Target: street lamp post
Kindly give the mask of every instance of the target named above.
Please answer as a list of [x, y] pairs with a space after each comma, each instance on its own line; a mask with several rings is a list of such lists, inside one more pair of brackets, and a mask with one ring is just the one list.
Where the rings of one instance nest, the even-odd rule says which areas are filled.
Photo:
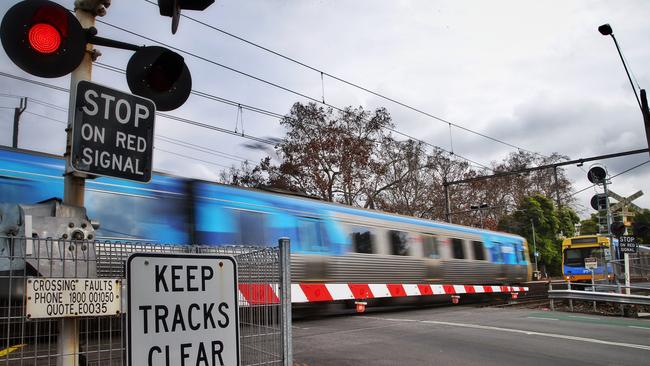
[[640, 96], [638, 95], [620, 48], [616, 39], [613, 33], [612, 27], [608, 24], [604, 24], [598, 27], [598, 31], [604, 36], [611, 36], [614, 42], [619, 55], [631, 86], [638, 104], [641, 110], [644, 122], [644, 126], [646, 134], [646, 138], [648, 146], [650, 147], [650, 110], [648, 106], [648, 102], [645, 89], [640, 89]]

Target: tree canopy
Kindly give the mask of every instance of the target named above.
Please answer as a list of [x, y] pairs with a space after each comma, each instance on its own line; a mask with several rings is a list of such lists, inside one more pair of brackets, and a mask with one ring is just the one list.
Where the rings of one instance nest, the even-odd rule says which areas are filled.
[[[287, 115], [282, 118], [281, 124], [286, 130], [286, 135], [275, 147], [276, 158], [266, 157], [257, 164], [246, 163], [220, 173], [220, 182], [251, 187], [267, 186], [317, 197], [323, 200], [425, 218], [444, 220], [446, 200], [443, 183], [550, 163], [565, 158], [557, 153], [547, 157], [523, 151], [512, 153], [500, 162], [491, 162], [491, 168], [478, 168], [452, 154], [437, 148], [432, 148], [420, 141], [397, 139], [392, 133], [394, 127], [390, 114], [382, 107], [369, 112], [361, 107], [348, 107], [340, 112], [311, 103], [295, 103]], [[569, 197], [571, 186], [562, 169], [544, 170], [449, 186], [449, 199], [452, 222], [495, 229], [498, 223], [526, 198], [533, 195]], [[469, 208], [482, 204], [488, 206], [478, 212]], [[563, 227], [558, 230], [569, 232], [569, 228]]]
[[[556, 208], [552, 200], [540, 194], [536, 194], [523, 199], [512, 214], [506, 215], [499, 221], [498, 229], [524, 236], [527, 240], [533, 256], [535, 251], [539, 252], [538, 263], [540, 268], [545, 267], [549, 274], [558, 275], [561, 271], [561, 246], [562, 238], [575, 235], [574, 225], [580, 221], [576, 213], [571, 209], [567, 207]], [[533, 226], [535, 234], [533, 239]]]

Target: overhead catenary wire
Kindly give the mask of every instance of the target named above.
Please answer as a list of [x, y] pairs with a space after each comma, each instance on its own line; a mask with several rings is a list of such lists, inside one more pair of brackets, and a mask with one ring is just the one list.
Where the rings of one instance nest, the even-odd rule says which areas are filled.
[[[627, 173], [644, 165], [650, 163], [650, 160], [647, 160], [643, 162], [625, 170], [619, 173], [609, 177], [606, 179], [613, 179]], [[579, 190], [565, 197], [565, 198], [569, 198], [574, 196], [587, 190], [593, 188], [597, 186], [597, 184], [593, 184], [589, 186]]]
[[185, 158], [192, 160], [197, 161], [216, 166], [221, 167], [226, 169], [230, 169], [231, 167], [214, 162], [205, 160], [190, 156], [162, 149], [156, 146], [154, 146], [154, 150], [159, 151], [170, 154]]
[[[548, 157], [541, 154], [515, 145], [457, 124], [406, 103], [350, 81], [338, 76], [334, 75], [316, 67], [309, 65], [294, 58], [285, 55], [279, 52], [226, 31], [207, 23], [181, 13], [182, 17], [208, 28], [223, 34], [291, 62], [321, 74], [321, 82], [324, 83], [323, 76], [325, 76], [373, 95], [396, 104], [410, 110], [438, 121], [479, 136], [510, 147], [536, 155], [543, 157]], [[144, 1], [157, 7], [157, 3], [151, 0]], [[322, 104], [326, 105], [324, 95], [324, 85], [323, 87]], [[309, 98], [315, 101], [315, 99]]]
[[[193, 57], [202, 61], [206, 62], [260, 82], [287, 92], [311, 101], [329, 107], [342, 113], [346, 110], [342, 108], [329, 103], [325, 103], [321, 100], [298, 91], [288, 88], [278, 84], [223, 64], [199, 55], [179, 48], [129, 30], [125, 28], [97, 19], [97, 22], [149, 41], [166, 47], [173, 50]], [[458, 154], [452, 153], [440, 147], [414, 137], [410, 136], [413, 139], [426, 145], [446, 152], [453, 156], [457, 157], [480, 166], [491, 171], [493, 170], [487, 166], [465, 158]], [[408, 138], [409, 136], [395, 129], [392, 131]], [[529, 151], [520, 147], [519, 149], [524, 151]], [[518, 148], [513, 144], [512, 147]], [[537, 154], [531, 151], [532, 154]]]
[[[266, 144], [274, 146], [280, 140], [274, 140], [262, 138], [246, 134], [242, 134], [223, 128], [206, 124], [200, 122], [163, 113], [157, 112], [156, 114], [164, 118], [171, 119], [180, 122], [193, 125], [207, 129], [224, 133]], [[22, 81], [36, 85], [67, 93], [69, 93], [69, 89], [51, 84], [46, 83], [22, 77], [0, 71], [0, 76]]]
[[[285, 117], [284, 115], [257, 107], [251, 105], [245, 104], [210, 94], [202, 91], [192, 90], [191, 94], [208, 99], [209, 99], [236, 107], [271, 117], [281, 119]], [[485, 165], [468, 158], [464, 156], [445, 149], [436, 145], [431, 144], [427, 142], [388, 126], [386, 129], [397, 134], [435, 149], [449, 154], [476, 166], [481, 169], [486, 169], [492, 172], [492, 169]], [[101, 68], [118, 73], [125, 74], [125, 70], [119, 68], [111, 65], [99, 62], [95, 62], [94, 64]], [[241, 114], [238, 114], [236, 118], [241, 118]], [[239, 135], [240, 133], [235, 129], [235, 133]], [[340, 111], [344, 110], [335, 108]]]

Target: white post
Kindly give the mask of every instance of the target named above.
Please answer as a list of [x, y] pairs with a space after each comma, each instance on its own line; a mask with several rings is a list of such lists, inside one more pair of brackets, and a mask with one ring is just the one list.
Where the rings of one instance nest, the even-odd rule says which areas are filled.
[[624, 253], [624, 258], [625, 278], [625, 284], [626, 288], [625, 291], [627, 295], [630, 295], [630, 280], [629, 261], [629, 255], [628, 253]]
[[[81, 80], [90, 80], [92, 67], [92, 44], [87, 44], [86, 52], [81, 63], [71, 74], [68, 125], [66, 147], [66, 173], [64, 179], [64, 204], [82, 207], [84, 206], [85, 178], [73, 175], [71, 167], [71, 159], [72, 133], [74, 118], [74, 107], [76, 99], [76, 91], [77, 83]], [[63, 318], [58, 322], [59, 334], [57, 338], [57, 366], [77, 366], [79, 362], [79, 324], [76, 318]], [[82, 2], [78, 0], [75, 3], [75, 15], [84, 29], [95, 26], [95, 19], [98, 9], [103, 9], [103, 2], [99, 0]]]

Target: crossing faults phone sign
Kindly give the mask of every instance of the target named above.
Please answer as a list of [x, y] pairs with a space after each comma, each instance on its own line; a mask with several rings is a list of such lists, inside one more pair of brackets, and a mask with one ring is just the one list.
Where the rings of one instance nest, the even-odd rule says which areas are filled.
[[129, 365], [134, 366], [172, 365], [183, 366], [239, 366], [239, 324], [238, 317], [236, 263], [232, 257], [220, 255], [198, 255], [135, 253], [128, 258], [128, 339], [127, 350]]

